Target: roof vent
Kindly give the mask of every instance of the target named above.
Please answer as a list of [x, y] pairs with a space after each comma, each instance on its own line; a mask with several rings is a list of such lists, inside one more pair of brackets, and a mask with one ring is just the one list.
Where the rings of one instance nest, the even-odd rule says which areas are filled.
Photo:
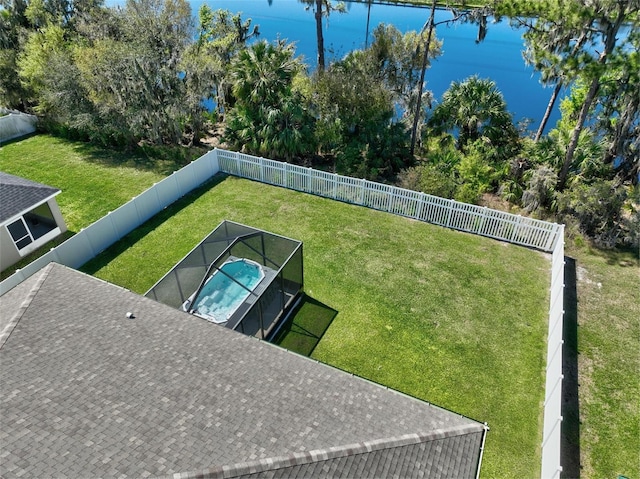
[[131, 312], [127, 312], [126, 314], [126, 318], [131, 319], [135, 319], [135, 315]]

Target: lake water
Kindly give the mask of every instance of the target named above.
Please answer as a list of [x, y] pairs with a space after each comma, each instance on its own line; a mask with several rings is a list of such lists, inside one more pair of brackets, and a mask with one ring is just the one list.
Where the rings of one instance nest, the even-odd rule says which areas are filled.
[[[436, 30], [437, 39], [443, 40], [443, 54], [433, 61], [426, 74], [427, 87], [438, 100], [453, 81], [460, 81], [474, 74], [494, 80], [503, 95], [516, 122], [527, 118], [533, 120], [529, 129], [536, 130], [545, 111], [552, 89], [543, 87], [539, 82], [539, 75], [524, 63], [521, 52], [523, 48], [522, 31], [514, 29], [506, 22], [494, 24], [489, 22], [487, 35], [483, 42], [476, 45], [477, 27], [469, 24], [439, 25]], [[315, 68], [317, 56], [315, 21], [313, 13], [296, 0], [207, 0], [207, 4], [213, 9], [226, 9], [234, 12], [242, 12], [242, 19], [252, 18], [252, 23], [260, 26], [260, 38], [271, 41], [281, 37], [295, 43], [297, 54], [303, 57], [311, 69]], [[327, 60], [341, 57], [350, 50], [365, 47], [368, 14], [370, 33], [380, 23], [391, 23], [404, 32], [412, 30], [419, 31], [428, 19], [431, 10], [427, 7], [404, 6], [375, 4], [370, 6], [357, 2], [345, 2], [348, 13], [341, 14], [333, 12], [324, 24], [325, 47]], [[436, 23], [452, 18], [451, 12], [438, 10], [436, 14]], [[552, 128], [560, 116], [557, 104], [547, 128]], [[202, 1], [192, 0], [191, 5], [195, 16]], [[107, 4], [121, 3], [116, 0]]]

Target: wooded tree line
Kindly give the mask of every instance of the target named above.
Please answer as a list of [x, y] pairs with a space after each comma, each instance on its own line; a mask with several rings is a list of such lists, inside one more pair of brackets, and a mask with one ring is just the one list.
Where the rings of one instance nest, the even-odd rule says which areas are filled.
[[[213, 128], [223, 129], [228, 147], [254, 154], [386, 182], [475, 204], [486, 194], [495, 194], [536, 216], [557, 218], [603, 245], [638, 244], [639, 229], [640, 101], [640, 0], [496, 0], [481, 9], [453, 12], [452, 19], [478, 23], [478, 42], [491, 33], [490, 18], [506, 17], [526, 30], [524, 59], [541, 73], [543, 81], [553, 87], [548, 112], [559, 100], [562, 119], [544, 135], [546, 118], [533, 135], [525, 125], [516, 124], [493, 80], [474, 77], [453, 83], [439, 100], [422, 88], [421, 73], [442, 50], [432, 18], [421, 32], [400, 33], [393, 25], [378, 25], [368, 46], [338, 59], [325, 59], [322, 43], [322, 19], [345, 10], [327, 0], [304, 0], [317, 20], [318, 66], [312, 73], [296, 54], [294, 45], [280, 40], [269, 43], [259, 39], [259, 26], [225, 10], [214, 11], [204, 4], [194, 17], [186, 0], [128, 0], [123, 7], [106, 8], [100, 0], [0, 0], [0, 104], [37, 114], [45, 130], [111, 147], [134, 147], [140, 143], [196, 145]], [[413, 125], [418, 132], [415, 150], [410, 142]]]

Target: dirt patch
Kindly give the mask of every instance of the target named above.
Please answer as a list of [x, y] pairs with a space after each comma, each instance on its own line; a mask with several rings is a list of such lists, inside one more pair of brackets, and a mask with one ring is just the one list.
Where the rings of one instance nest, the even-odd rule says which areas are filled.
[[224, 128], [222, 125], [218, 124], [206, 132], [205, 136], [200, 140], [201, 144], [207, 147], [212, 149], [217, 147], [219, 148], [226, 149], [227, 147], [223, 140]]
[[583, 283], [597, 286], [599, 290], [600, 289], [602, 288], [602, 283], [591, 280], [588, 275], [588, 271], [583, 267], [578, 266], [576, 270], [577, 276], [578, 281]]

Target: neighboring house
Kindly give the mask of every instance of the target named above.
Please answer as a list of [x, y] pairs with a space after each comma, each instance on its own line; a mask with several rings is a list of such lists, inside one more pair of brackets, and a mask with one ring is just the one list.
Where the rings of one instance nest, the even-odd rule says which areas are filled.
[[478, 477], [487, 427], [481, 423], [396, 392], [260, 340], [215, 325], [191, 315], [64, 266], [52, 263], [0, 297], [0, 476], [7, 479], [18, 477], [140, 477], [161, 476], [186, 478], [368, 477]]
[[0, 271], [4, 270], [43, 245], [65, 232], [67, 228], [55, 198], [61, 191], [55, 188], [2, 172], [0, 172]]

